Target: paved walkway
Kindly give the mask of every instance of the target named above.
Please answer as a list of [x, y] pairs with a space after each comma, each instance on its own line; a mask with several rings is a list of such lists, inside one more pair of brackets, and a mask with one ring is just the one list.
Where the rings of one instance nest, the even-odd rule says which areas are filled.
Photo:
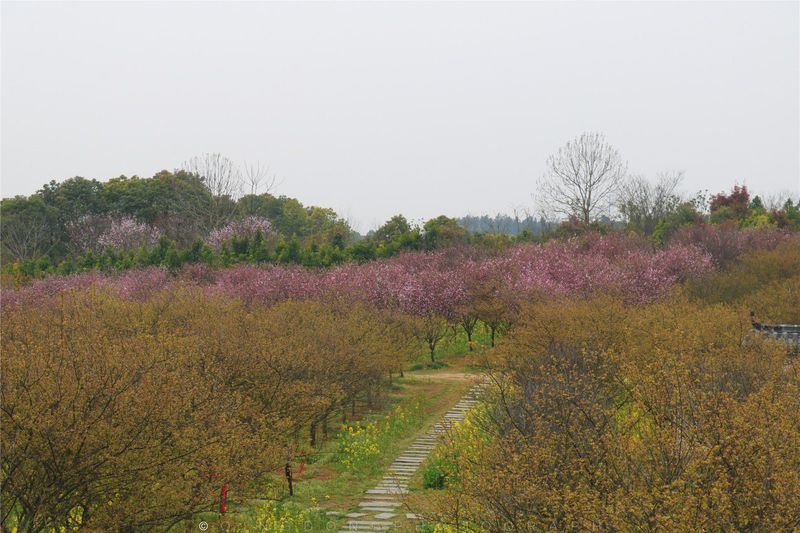
[[454, 424], [464, 419], [467, 412], [478, 402], [478, 397], [485, 387], [485, 383], [480, 383], [473, 386], [450, 411], [427, 432], [418, 437], [391, 465], [380, 482], [373, 489], [367, 490], [363, 501], [359, 503], [359, 511], [347, 514], [348, 521], [344, 527], [343, 532], [363, 531], [385, 531], [395, 526], [394, 520], [401, 518], [417, 520], [417, 516], [403, 508], [403, 495], [408, 493], [408, 483], [432, 450], [437, 444], [438, 436]]

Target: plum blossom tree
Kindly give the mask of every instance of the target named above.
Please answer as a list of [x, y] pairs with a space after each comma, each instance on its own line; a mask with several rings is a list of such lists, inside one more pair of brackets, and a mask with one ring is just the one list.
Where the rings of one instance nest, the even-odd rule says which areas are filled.
[[235, 237], [243, 237], [252, 238], [260, 231], [263, 238], [274, 235], [270, 221], [265, 218], [256, 216], [249, 216], [239, 220], [231, 222], [220, 228], [213, 230], [209, 235], [206, 242], [213, 248], [220, 250], [224, 243], [229, 242]]
[[98, 237], [97, 246], [101, 249], [109, 249], [125, 251], [133, 250], [142, 246], [151, 247], [157, 242], [161, 235], [160, 230], [148, 224], [137, 221], [130, 217], [123, 217], [123, 218], [111, 220], [107, 229]]

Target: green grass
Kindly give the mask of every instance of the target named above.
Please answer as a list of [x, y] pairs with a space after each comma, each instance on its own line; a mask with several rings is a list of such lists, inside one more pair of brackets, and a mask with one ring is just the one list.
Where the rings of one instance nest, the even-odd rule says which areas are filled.
[[[491, 337], [489, 329], [481, 322], [479, 321], [474, 328], [472, 338], [472, 351], [470, 348], [468, 339], [463, 327], [459, 326], [454, 329], [450, 329], [445, 336], [438, 344], [434, 353], [436, 360], [447, 359], [455, 357], [459, 357], [482, 351], [491, 345]], [[430, 359], [430, 353], [427, 348], [422, 348], [418, 357]], [[496, 333], [495, 342], [499, 339], [500, 335]]]

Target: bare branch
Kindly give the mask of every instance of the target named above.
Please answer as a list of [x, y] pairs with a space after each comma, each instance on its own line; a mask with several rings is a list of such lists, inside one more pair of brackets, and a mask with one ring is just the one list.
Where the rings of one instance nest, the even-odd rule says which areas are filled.
[[248, 194], [255, 195], [269, 193], [277, 186], [277, 176], [271, 170], [269, 166], [263, 166], [257, 161], [255, 164], [244, 164], [242, 173], [244, 181], [248, 189]]
[[685, 200], [677, 190], [683, 178], [683, 172], [676, 171], [658, 173], [656, 182], [652, 183], [642, 176], [632, 176], [622, 184], [618, 193], [617, 204], [619, 210], [628, 225], [633, 229], [645, 234], [651, 234], [659, 220], [672, 212]]
[[587, 224], [613, 205], [614, 197], [627, 174], [627, 163], [622, 160], [617, 150], [607, 143], [602, 133], [586, 133], [569, 142], [547, 160], [547, 171], [537, 185], [542, 209], [558, 215], [575, 217]]
[[213, 206], [206, 214], [206, 230], [209, 231], [227, 223], [235, 215], [236, 205], [235, 201], [242, 193], [242, 177], [239, 169], [232, 160], [218, 153], [213, 153], [195, 157], [183, 163], [182, 169], [200, 177], [213, 198]]

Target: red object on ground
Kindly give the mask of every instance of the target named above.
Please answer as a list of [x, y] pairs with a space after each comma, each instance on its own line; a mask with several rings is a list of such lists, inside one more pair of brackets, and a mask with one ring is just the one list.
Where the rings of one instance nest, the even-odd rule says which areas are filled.
[[223, 483], [221, 491], [220, 510], [220, 514], [225, 514], [226, 510], [227, 498], [227, 483]]

